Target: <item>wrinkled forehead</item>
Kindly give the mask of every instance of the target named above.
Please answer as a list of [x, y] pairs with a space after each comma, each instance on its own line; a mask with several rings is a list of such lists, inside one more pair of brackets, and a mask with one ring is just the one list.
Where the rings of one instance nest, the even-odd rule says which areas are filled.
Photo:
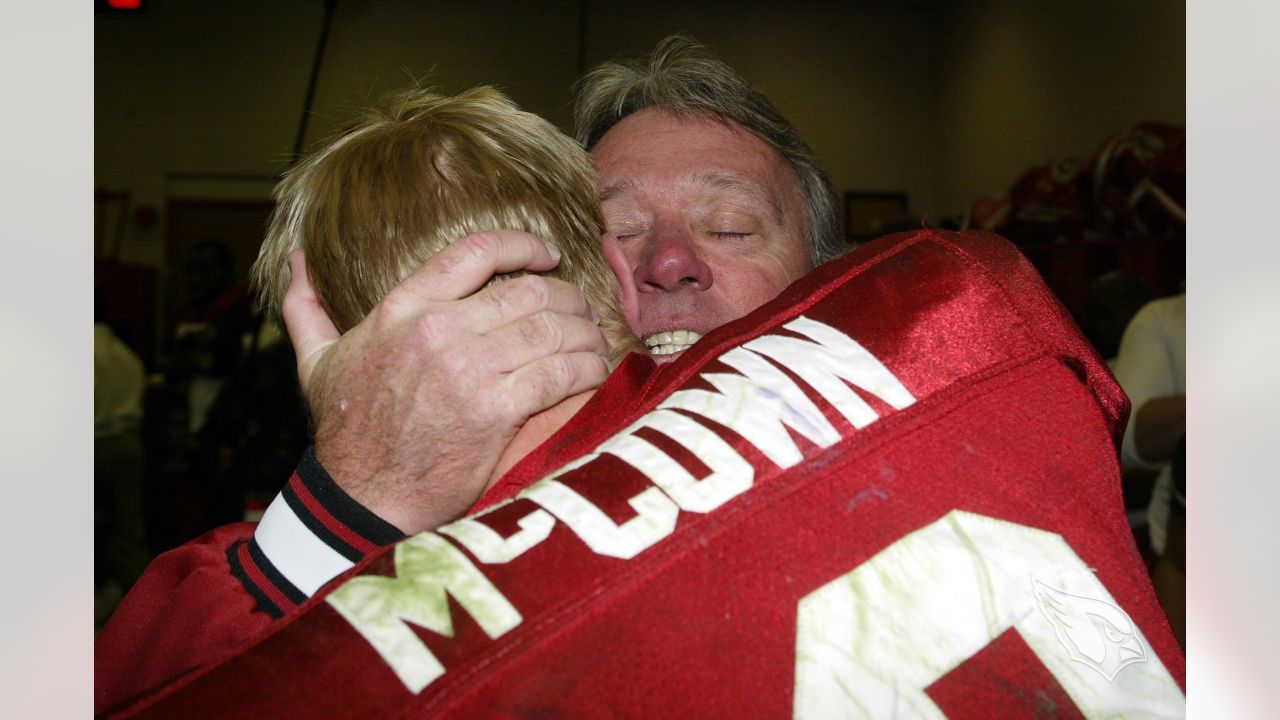
[[678, 115], [664, 110], [646, 109], [628, 116], [605, 133], [592, 151], [602, 202], [643, 192], [659, 195], [695, 189], [722, 193], [759, 196], [779, 217], [794, 214], [797, 221], [803, 223], [802, 207], [797, 179], [781, 155], [764, 141], [733, 121], [688, 115]]
[[614, 200], [624, 201], [651, 195], [671, 194], [695, 190], [701, 197], [722, 198], [756, 208], [776, 223], [782, 224], [787, 216], [781, 189], [776, 183], [761, 183], [749, 178], [712, 170], [680, 177], [675, 185], [668, 187], [654, 187], [644, 180], [630, 177], [599, 187], [599, 201], [607, 209]]

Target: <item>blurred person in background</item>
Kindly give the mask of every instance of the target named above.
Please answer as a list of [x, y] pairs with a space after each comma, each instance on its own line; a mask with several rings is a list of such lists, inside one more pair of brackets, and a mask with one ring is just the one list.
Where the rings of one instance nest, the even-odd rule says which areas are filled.
[[117, 336], [107, 322], [107, 296], [103, 288], [95, 284], [94, 362], [95, 606], [95, 628], [101, 628], [124, 594], [142, 572], [150, 558], [146, 547], [141, 492], [145, 458], [141, 434], [143, 412], [142, 401], [146, 383], [143, 364], [136, 353]]

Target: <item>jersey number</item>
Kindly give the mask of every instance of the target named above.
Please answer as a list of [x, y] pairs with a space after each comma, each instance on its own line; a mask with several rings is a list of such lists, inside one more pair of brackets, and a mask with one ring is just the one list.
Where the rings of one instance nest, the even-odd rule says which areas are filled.
[[1085, 717], [1134, 716], [1181, 717], [1186, 712], [1184, 695], [1136, 626], [1060, 535], [981, 515], [955, 511], [901, 539], [855, 569], [801, 598], [798, 607], [794, 709], [795, 718], [945, 718], [924, 690], [977, 653], [1010, 628], [1017, 631]]

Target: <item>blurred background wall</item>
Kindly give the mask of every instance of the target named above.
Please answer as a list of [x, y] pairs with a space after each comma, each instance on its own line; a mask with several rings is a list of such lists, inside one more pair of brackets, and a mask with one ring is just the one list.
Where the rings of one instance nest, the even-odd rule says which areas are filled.
[[523, 106], [569, 130], [571, 86], [582, 71], [611, 56], [643, 54], [661, 37], [681, 30], [706, 43], [755, 82], [796, 124], [824, 163], [839, 190], [906, 191], [913, 215], [938, 219], [961, 214], [976, 196], [1003, 190], [1028, 166], [1066, 157], [1084, 158], [1112, 133], [1143, 119], [1181, 125], [1185, 120], [1185, 7], [1171, 0], [875, 0], [822, 1], [582, 0], [148, 0], [140, 12], [98, 13], [95, 19], [95, 183], [102, 196], [128, 195], [128, 217], [101, 212], [98, 253], [157, 268], [160, 292], [169, 296], [181, 243], [170, 238], [170, 203], [187, 201], [266, 202], [277, 174], [286, 168], [295, 146], [326, 12], [331, 20], [302, 147], [310, 147], [352, 118], [356, 108], [417, 78], [451, 92], [486, 82], [501, 86]]

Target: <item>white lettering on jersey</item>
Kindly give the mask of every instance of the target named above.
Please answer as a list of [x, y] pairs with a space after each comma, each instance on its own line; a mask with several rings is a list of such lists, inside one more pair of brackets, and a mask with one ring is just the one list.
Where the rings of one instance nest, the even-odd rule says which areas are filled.
[[[647, 488], [628, 500], [628, 504], [637, 512], [636, 516], [620, 525], [615, 523], [600, 509], [570, 487], [554, 479], [568, 471], [563, 469], [557, 475], [540, 481], [523, 490], [518, 496], [533, 500], [565, 524], [595, 553], [616, 558], [629, 559], [666, 537], [674, 530], [679, 510], [676, 504], [655, 487]], [[592, 453], [587, 459], [595, 459], [600, 454]]]
[[[725, 353], [719, 359], [744, 374], [708, 373], [701, 374], [719, 392], [691, 389], [677, 391], [634, 424], [598, 446], [593, 453], [570, 464], [519, 494], [540, 504], [567, 525], [596, 553], [626, 559], [634, 556], [673, 532], [679, 509], [708, 513], [752, 486], [755, 470], [734, 448], [709, 429], [671, 410], [681, 408], [731, 428], [785, 470], [802, 461], [802, 455], [786, 428], [792, 428], [822, 448], [835, 443], [840, 436], [804, 392], [783, 373], [759, 356], [767, 354], [799, 375], [858, 428], [865, 427], [880, 416], [845, 384], [846, 379], [900, 410], [916, 401], [909, 391], [867, 350], [839, 330], [801, 316], [783, 326], [811, 340], [766, 335]], [[606, 452], [624, 460], [666, 493], [666, 498], [651, 487], [628, 501], [639, 515], [619, 526], [582, 495], [554, 479], [583, 466]], [[634, 434], [644, 426], [660, 431], [682, 445], [713, 470], [701, 482], [663, 450]]]
[[811, 342], [779, 335], [764, 335], [747, 343], [743, 347], [769, 357], [798, 375], [841, 413], [856, 428], [862, 429], [878, 418], [877, 413], [841, 380], [846, 380], [861, 389], [874, 395], [899, 411], [914, 403], [915, 399], [896, 377], [874, 356], [846, 334], [825, 324], [800, 316], [782, 326], [787, 329], [810, 338]]
[[[915, 402], [910, 393], [877, 359], [841, 331], [801, 316], [783, 326], [810, 339], [766, 335], [725, 353], [719, 359], [742, 374], [706, 373], [702, 375], [718, 392], [683, 389], [587, 455], [577, 459], [518, 494], [542, 507], [517, 521], [521, 530], [506, 538], [473, 516], [438, 528], [486, 564], [509, 563], [549, 537], [558, 518], [595, 553], [627, 560], [672, 534], [680, 511], [708, 513], [751, 488], [757, 469], [716, 432], [674, 409], [695, 413], [730, 428], [784, 470], [804, 460], [787, 427], [824, 449], [839, 441], [841, 437], [814, 402], [791, 379], [763, 358], [769, 357], [796, 374], [859, 429], [875, 421], [879, 415], [844, 383], [850, 382], [900, 410]], [[326, 599], [372, 645], [414, 694], [445, 673], [443, 666], [405, 623], [412, 623], [449, 638], [454, 633], [446, 596], [452, 595], [492, 640], [520, 625], [521, 615], [461, 551], [443, 538], [428, 531], [402, 542], [395, 550], [396, 578], [368, 575], [351, 578]], [[654, 484], [627, 500], [636, 516], [618, 525], [583, 495], [556, 479], [597, 460], [603, 453], [618, 457]], [[644, 427], [658, 431], [692, 452], [711, 472], [700, 480], [667, 453], [634, 433]]]
[[521, 529], [510, 537], [504, 538], [497, 532], [477, 519], [515, 501], [510, 499], [497, 504], [469, 518], [463, 518], [438, 528], [437, 532], [452, 537], [465, 547], [482, 562], [489, 564], [508, 563], [548, 537], [555, 523], [554, 518], [543, 510], [536, 510], [516, 521]]
[[417, 693], [445, 672], [445, 668], [405, 623], [413, 623], [445, 637], [454, 636], [447, 596], [452, 595], [492, 640], [519, 625], [522, 616], [479, 570], [455, 547], [442, 537], [426, 532], [411, 537], [394, 548], [396, 577], [368, 575], [354, 577], [328, 595], [325, 601], [347, 620], [376, 650], [411, 692]]
[[[1086, 717], [1182, 717], [1186, 699], [1158, 657], [1144, 650], [1148, 643], [1100, 582], [1060, 535], [997, 519], [955, 510], [942, 518], [900, 539], [856, 568], [804, 597], [798, 604], [794, 717], [799, 719], [830, 718], [945, 718], [924, 689], [968, 659], [1013, 626]], [[1110, 676], [1072, 657], [1043, 608], [1044, 579], [1051, 581], [1058, 592], [1095, 600], [1124, 618], [1131, 635], [1120, 639], [1142, 650], [1142, 661], [1119, 667]]]
[[[754, 468], [722, 438], [702, 424], [673, 411], [660, 409], [648, 413], [626, 430], [602, 444], [596, 452], [611, 454], [630, 464], [666, 493], [682, 510], [701, 513], [710, 512], [751, 487], [754, 480]], [[633, 433], [645, 427], [657, 430], [685, 447], [711, 469], [711, 474], [700, 480], [666, 453]]]
[[700, 376], [715, 387], [718, 392], [695, 389], [677, 390], [657, 407], [682, 409], [710, 419], [732, 429], [762, 451], [773, 462], [783, 469], [799, 464], [802, 454], [785, 427], [792, 428], [820, 447], [829, 447], [840, 439], [840, 435], [822, 413], [795, 383], [776, 367], [754, 352], [743, 348], [735, 348], [720, 356], [721, 361], [739, 371], [741, 375], [722, 373], [704, 373]]

